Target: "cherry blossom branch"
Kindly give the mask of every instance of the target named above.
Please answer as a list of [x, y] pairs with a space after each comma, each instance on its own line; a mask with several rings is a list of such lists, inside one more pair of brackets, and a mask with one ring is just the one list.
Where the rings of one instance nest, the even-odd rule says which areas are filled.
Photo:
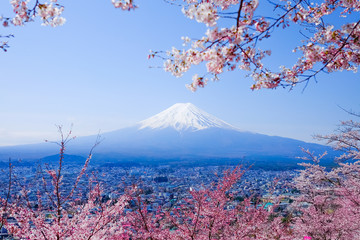
[[[6, 197], [5, 201], [0, 201], [1, 205], [1, 215], [0, 230], [2, 229], [5, 223], [9, 213], [8, 212], [8, 207], [10, 199], [11, 193], [12, 179], [13, 171], [13, 167], [11, 162], [11, 158], [9, 158], [9, 167], [8, 165], [9, 172], [8, 189], [6, 196]], [[2, 200], [1, 198], [0, 200]]]
[[[5, 52], [7, 52], [7, 50], [9, 47], [8, 42], [6, 41], [0, 41], [0, 49], [1, 49]], [[15, 36], [13, 34], [9, 34], [7, 35], [0, 35], [0, 38], [11, 38]]]
[[312, 78], [313, 78], [319, 73], [325, 70], [329, 64], [333, 63], [333, 62], [336, 58], [338, 55], [348, 43], [348, 42], [350, 38], [353, 34], [355, 30], [359, 25], [360, 23], [360, 19], [359, 22], [358, 20], [352, 29], [352, 30], [346, 38], [346, 39], [342, 41], [342, 44], [331, 58], [326, 61], [321, 68], [316, 71], [303, 80], [299, 81], [300, 82], [307, 82]]
[[93, 145], [88, 154], [87, 159], [86, 159], [84, 164], [80, 172], [77, 177], [73, 186], [72, 189], [69, 194], [64, 200], [64, 202], [70, 199], [73, 195], [78, 185], [78, 184], [85, 173], [85, 172], [92, 157], [94, 149], [100, 144], [102, 140], [101, 141], [101, 136], [102, 135], [98, 134], [94, 144]]
[[241, 0], [239, 6], [239, 8], [237, 13], [236, 24], [237, 22], [236, 26], [238, 29], [239, 25], [239, 22], [242, 8], [243, 4], [243, 0]]

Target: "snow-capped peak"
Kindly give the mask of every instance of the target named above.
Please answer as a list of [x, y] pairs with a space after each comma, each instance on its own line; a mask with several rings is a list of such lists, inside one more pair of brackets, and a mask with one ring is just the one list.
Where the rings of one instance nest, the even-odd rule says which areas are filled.
[[178, 103], [165, 110], [156, 115], [153, 116], [140, 122], [139, 123], [139, 129], [149, 128], [154, 129], [158, 128], [161, 129], [170, 127], [180, 131], [188, 130], [195, 131], [213, 127], [220, 128], [232, 129], [237, 130], [236, 128], [225, 122], [213, 116], [198, 108], [194, 105], [190, 103]]

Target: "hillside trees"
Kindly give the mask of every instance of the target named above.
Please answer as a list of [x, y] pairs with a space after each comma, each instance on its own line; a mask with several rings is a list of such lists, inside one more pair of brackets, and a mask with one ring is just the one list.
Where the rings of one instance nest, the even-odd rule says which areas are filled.
[[[122, 225], [124, 221], [123, 214], [124, 209], [127, 203], [127, 195], [123, 195], [116, 200], [103, 201], [102, 194], [102, 188], [99, 182], [95, 181], [94, 177], [89, 177], [89, 181], [87, 192], [79, 192], [79, 184], [86, 173], [87, 168], [92, 155], [92, 148], [81, 170], [71, 188], [67, 192], [65, 184], [63, 171], [64, 159], [64, 154], [67, 143], [72, 140], [71, 133], [64, 135], [60, 126], [61, 142], [58, 143], [60, 149], [58, 167], [52, 170], [49, 166], [46, 170], [40, 172], [40, 182], [36, 182], [35, 186], [21, 184], [20, 179], [17, 181], [21, 188], [21, 192], [17, 194], [12, 192], [12, 198], [1, 199], [2, 213], [2, 223], [11, 234], [18, 239], [121, 239], [116, 237], [122, 236], [124, 232]], [[6, 222], [8, 217], [14, 218], [15, 222]], [[35, 194], [36, 199], [33, 199], [29, 196]], [[93, 148], [98, 144], [97, 140]]]
[[[274, 5], [272, 11], [262, 9], [263, 2], [256, 0], [169, 0], [165, 2], [182, 7], [182, 12], [186, 17], [206, 25], [207, 29], [203, 36], [199, 39], [183, 38], [186, 47], [182, 49], [174, 48], [167, 52], [158, 51], [152, 52], [149, 57], [159, 57], [164, 59], [164, 69], [178, 77], [189, 70], [193, 65], [206, 64], [206, 70], [204, 74], [194, 74], [192, 83], [187, 86], [194, 91], [199, 87], [204, 87], [209, 79], [215, 80], [226, 70], [232, 71], [237, 70], [247, 71], [255, 82], [251, 89], [270, 88], [275, 88], [279, 86], [293, 86], [301, 82], [307, 82], [315, 78], [321, 72], [330, 72], [346, 70], [356, 72], [360, 61], [360, 21], [353, 15], [358, 14], [360, 7], [359, 1], [322, 0], [318, 1], [303, 0], [270, 2]], [[1, 17], [2, 26], [7, 27], [11, 25], [21, 26], [37, 18], [41, 19], [43, 25], [58, 26], [65, 23], [62, 13], [65, 9], [60, 0], [41, 1], [19, 0], [11, 0], [10, 3], [16, 16]], [[271, 69], [264, 64], [264, 58], [271, 55], [272, 49], [261, 49], [261, 43], [272, 37], [276, 31], [285, 30], [296, 24], [304, 36], [294, 50], [299, 58], [297, 62], [287, 66], [281, 66], [280, 71]], [[132, 10], [138, 8], [133, 0], [112, 0], [113, 7], [125, 10]], [[5, 40], [0, 43], [0, 48], [5, 50], [9, 47]], [[12, 35], [2, 35], [3, 39]]]
[[297, 235], [308, 235], [317, 240], [334, 239], [360, 239], [360, 160], [359, 150], [360, 132], [360, 126], [358, 122], [350, 121], [343, 121], [336, 133], [324, 136], [317, 136], [320, 138], [328, 141], [334, 148], [344, 153], [336, 159], [339, 163], [338, 167], [328, 170], [318, 164], [324, 155], [317, 157], [312, 155], [310, 151], [306, 151], [309, 157], [307, 159], [314, 163], [302, 163], [306, 170], [302, 170], [299, 176], [295, 181], [296, 187], [301, 193], [292, 206], [299, 212], [294, 225]]
[[257, 239], [284, 239], [293, 239], [290, 227], [287, 223], [282, 222], [282, 216], [274, 211], [275, 208], [267, 209], [255, 202], [251, 202], [250, 197], [240, 202], [234, 200], [234, 195], [232, 191], [237, 189], [234, 186], [240, 179], [245, 172], [239, 167], [232, 170], [228, 170], [224, 172], [224, 176], [210, 186], [204, 186], [200, 189], [189, 189], [190, 196], [181, 199], [171, 207], [167, 209], [161, 206], [156, 213], [149, 213], [146, 206], [139, 196], [134, 199], [136, 204], [135, 211], [128, 215], [130, 228], [134, 230], [130, 232], [130, 239], [210, 239], [240, 239], [244, 240]]

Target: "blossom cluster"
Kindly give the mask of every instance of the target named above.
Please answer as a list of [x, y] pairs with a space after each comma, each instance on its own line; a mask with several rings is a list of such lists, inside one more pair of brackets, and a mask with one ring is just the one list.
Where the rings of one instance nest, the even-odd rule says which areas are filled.
[[50, 3], [44, 2], [46, 3], [40, 3], [38, 0], [33, 6], [29, 7], [30, 3], [30, 0], [9, 0], [15, 14], [15, 17], [11, 18], [1, 18], [2, 24], [4, 27], [8, 27], [10, 23], [16, 26], [22, 26], [26, 23], [32, 21], [37, 17], [41, 18], [43, 22], [42, 25], [49, 25], [53, 27], [60, 26], [65, 23], [65, 19], [61, 16], [64, 10], [64, 7], [58, 4], [56, 0], [50, 0]]
[[216, 25], [216, 21], [218, 20], [217, 10], [214, 6], [214, 5], [209, 2], [201, 2], [203, 3], [195, 4], [191, 4], [187, 9], [183, 8], [182, 10], [185, 16], [186, 16], [191, 19], [195, 19], [199, 22], [204, 23], [208, 26], [212, 26]]
[[[60, 26], [64, 24], [65, 22], [65, 18], [60, 15], [64, 12], [64, 7], [62, 6], [57, 6], [52, 3], [48, 4], [44, 3], [46, 4], [39, 4], [38, 6], [38, 10], [39, 8], [38, 14], [41, 18], [43, 21], [43, 25], [49, 25], [53, 27]], [[56, 0], [52, 0], [52, 2], [56, 2]]]
[[135, 5], [133, 0], [111, 0], [111, 1], [115, 8], [119, 8], [123, 10], [131, 10], [137, 8], [137, 6]]
[[[4, 27], [9, 26], [9, 22], [15, 26], [22, 26], [26, 23], [32, 21], [37, 17], [40, 17], [43, 22], [42, 25], [46, 25], [54, 27], [63, 25], [66, 20], [62, 15], [64, 10], [64, 6], [60, 5], [57, 0], [49, 0], [49, 2], [40, 3], [40, 1], [36, 1], [33, 6], [29, 6], [31, 1], [32, 0], [9, 0], [15, 14], [15, 17], [11, 18], [5, 18], [1, 17], [0, 21]], [[111, 1], [115, 8], [119, 8], [123, 10], [129, 10], [137, 8], [133, 0], [111, 0]]]
[[14, 18], [12, 19], [12, 23], [16, 26], [23, 25], [24, 22], [28, 22], [30, 19], [30, 17], [28, 13], [29, 12], [27, 4], [28, 4], [29, 0], [24, 0], [26, 1], [20, 0], [11, 0], [10, 3], [12, 5], [14, 13], [16, 14]]

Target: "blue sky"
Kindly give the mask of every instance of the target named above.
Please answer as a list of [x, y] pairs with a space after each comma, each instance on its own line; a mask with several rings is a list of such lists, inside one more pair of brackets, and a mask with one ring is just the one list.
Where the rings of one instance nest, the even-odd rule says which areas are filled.
[[[15, 37], [9, 41], [10, 48], [7, 53], [0, 53], [0, 145], [11, 145], [41, 142], [45, 139], [57, 139], [56, 123], [66, 127], [74, 124], [73, 130], [76, 136], [89, 135], [119, 129], [151, 116], [178, 102], [191, 102], [200, 108], [243, 130], [294, 138], [306, 141], [314, 141], [311, 136], [318, 133], [323, 134], [332, 132], [340, 121], [351, 117], [337, 106], [360, 111], [359, 75], [349, 72], [319, 75], [317, 84], [312, 80], [304, 91], [302, 84], [291, 91], [286, 89], [250, 91], [252, 80], [239, 71], [223, 74], [219, 82], [210, 82], [207, 87], [194, 93], [185, 88], [185, 84], [190, 83], [193, 71], [181, 78], [176, 78], [160, 69], [148, 67], [162, 65], [160, 61], [146, 59], [150, 50], [167, 50], [174, 46], [181, 48], [181, 36], [201, 37], [205, 30], [204, 26], [184, 17], [179, 8], [167, 4], [160, 0], [150, 1], [138, 1], [140, 8], [132, 12], [126, 12], [112, 8], [111, 1], [95, 1], [90, 4], [86, 1], [80, 0], [76, 1], [64, 0], [66, 24], [57, 28], [43, 27], [38, 20], [23, 27], [1, 28], [1, 34], [14, 33]], [[290, 51], [300, 40], [301, 36], [295, 28], [277, 32], [272, 39], [265, 43], [263, 48], [272, 48], [273, 54], [267, 62], [273, 67], [294, 63], [296, 57]], [[1, 1], [0, 8], [4, 16], [11, 15], [10, 5], [5, 1]]]

